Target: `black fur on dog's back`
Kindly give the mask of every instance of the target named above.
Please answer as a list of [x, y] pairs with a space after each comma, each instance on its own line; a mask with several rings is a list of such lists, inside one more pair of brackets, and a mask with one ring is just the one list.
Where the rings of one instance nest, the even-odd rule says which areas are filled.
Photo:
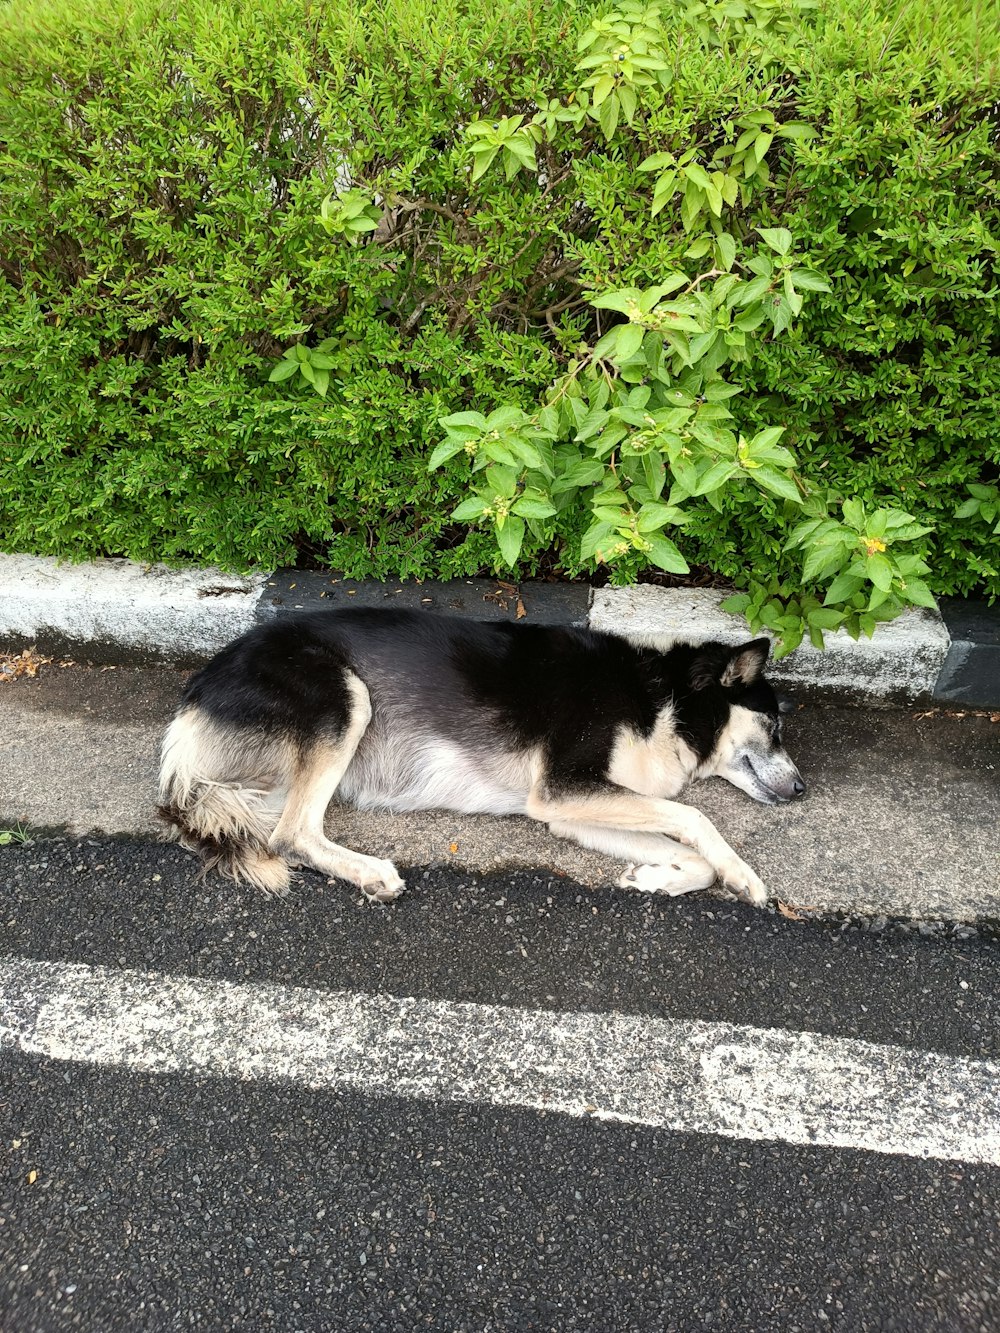
[[588, 753], [605, 750], [622, 724], [648, 736], [664, 703], [672, 702], [678, 731], [702, 758], [708, 756], [734, 702], [766, 712], [778, 709], [773, 691], [762, 678], [749, 687], [722, 689], [717, 680], [732, 649], [721, 644], [675, 645], [663, 652], [602, 632], [579, 628], [484, 623], [423, 612], [359, 608], [288, 615], [251, 631], [227, 647], [189, 681], [182, 699], [220, 722], [243, 728], [306, 737], [342, 725], [346, 710], [338, 673], [347, 666], [368, 686], [376, 712], [381, 700], [401, 706], [405, 694], [419, 705], [421, 720], [440, 734], [466, 738], [482, 726], [485, 708], [500, 736], [514, 745], [552, 744], [570, 765]]

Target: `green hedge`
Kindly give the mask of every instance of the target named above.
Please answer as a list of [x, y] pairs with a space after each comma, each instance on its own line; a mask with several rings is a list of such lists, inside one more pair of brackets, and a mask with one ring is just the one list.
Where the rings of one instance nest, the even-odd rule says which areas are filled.
[[[650, 154], [697, 150], [701, 160], [737, 141], [749, 115], [810, 127], [813, 134], [765, 134], [750, 188], [723, 214], [703, 204], [711, 246], [724, 222], [740, 251], [725, 265], [746, 278], [763, 229], [788, 229], [800, 271], [822, 274], [790, 328], [775, 327], [724, 374], [742, 393], [731, 405], [734, 428], [750, 436], [783, 425], [801, 492], [907, 510], [934, 592], [1000, 591], [993, 497], [999, 461], [997, 26], [976, 28], [960, 2], [825, 0], [818, 6], [690, 0], [654, 16], [671, 49], [671, 68], [620, 102], [617, 127], [582, 107], [579, 38], [610, 6], [485, 0], [219, 0], [35, 1], [0, 14], [0, 540], [6, 548], [73, 556], [111, 554], [245, 566], [310, 556], [357, 575], [456, 575], [499, 564], [495, 534], [450, 517], [471, 483], [465, 454], [427, 470], [450, 413], [511, 407], [531, 416], [616, 317], [587, 299], [628, 287], [647, 290], [673, 271], [696, 283], [707, 262], [677, 195], [653, 216]], [[802, 552], [787, 547], [796, 505], [779, 490], [739, 484], [688, 499], [677, 543], [687, 558], [743, 585], [753, 573], [801, 585]], [[594, 516], [585, 488], [555, 514], [528, 520], [518, 566], [579, 572], [595, 563], [579, 546]], [[486, 163], [474, 128], [537, 114], [549, 112], [530, 145]], [[273, 368], [296, 343], [313, 350], [307, 372], [272, 381]], [[619, 561], [617, 578], [656, 562], [640, 542]]]

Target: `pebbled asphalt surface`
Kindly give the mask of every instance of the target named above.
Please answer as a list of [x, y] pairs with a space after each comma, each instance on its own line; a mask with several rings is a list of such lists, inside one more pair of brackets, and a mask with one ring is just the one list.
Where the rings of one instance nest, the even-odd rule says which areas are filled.
[[[519, 1111], [313, 1093], [297, 1087], [133, 1074], [6, 1053], [0, 1063], [0, 1323], [2, 1333], [119, 1332], [186, 1328], [304, 1330], [694, 1330], [1000, 1330], [1000, 1170], [957, 1163], [725, 1140]], [[665, 900], [583, 888], [544, 872], [480, 877], [452, 868], [412, 872], [412, 890], [391, 908], [363, 905], [348, 888], [303, 875], [292, 897], [276, 904], [220, 880], [194, 881], [194, 861], [176, 847], [91, 838], [0, 849], [0, 952], [11, 955], [223, 978], [517, 1005], [711, 1019], [813, 1031], [996, 1060], [1000, 1051], [1000, 946], [986, 938], [832, 929], [705, 898]]]

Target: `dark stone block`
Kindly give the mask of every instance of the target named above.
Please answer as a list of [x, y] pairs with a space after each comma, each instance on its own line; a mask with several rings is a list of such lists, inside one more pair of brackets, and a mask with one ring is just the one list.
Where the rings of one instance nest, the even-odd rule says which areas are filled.
[[529, 624], [586, 624], [592, 590], [585, 584], [527, 582], [519, 585], [498, 580], [474, 579], [437, 582], [353, 580], [317, 571], [279, 570], [268, 580], [256, 610], [259, 622], [291, 611], [342, 608], [347, 606], [398, 607], [455, 615], [480, 620], [519, 620]]
[[935, 699], [982, 708], [1000, 708], [1000, 605], [988, 606], [983, 602], [947, 598], [940, 601], [940, 609], [953, 643], [941, 670], [934, 692]]

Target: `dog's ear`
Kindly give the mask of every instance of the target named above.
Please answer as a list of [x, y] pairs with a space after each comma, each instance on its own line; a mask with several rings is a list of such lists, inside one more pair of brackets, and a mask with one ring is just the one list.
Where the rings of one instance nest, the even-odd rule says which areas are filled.
[[762, 637], [733, 649], [721, 677], [721, 683], [724, 688], [739, 685], [750, 686], [761, 676], [770, 651], [770, 640]]

